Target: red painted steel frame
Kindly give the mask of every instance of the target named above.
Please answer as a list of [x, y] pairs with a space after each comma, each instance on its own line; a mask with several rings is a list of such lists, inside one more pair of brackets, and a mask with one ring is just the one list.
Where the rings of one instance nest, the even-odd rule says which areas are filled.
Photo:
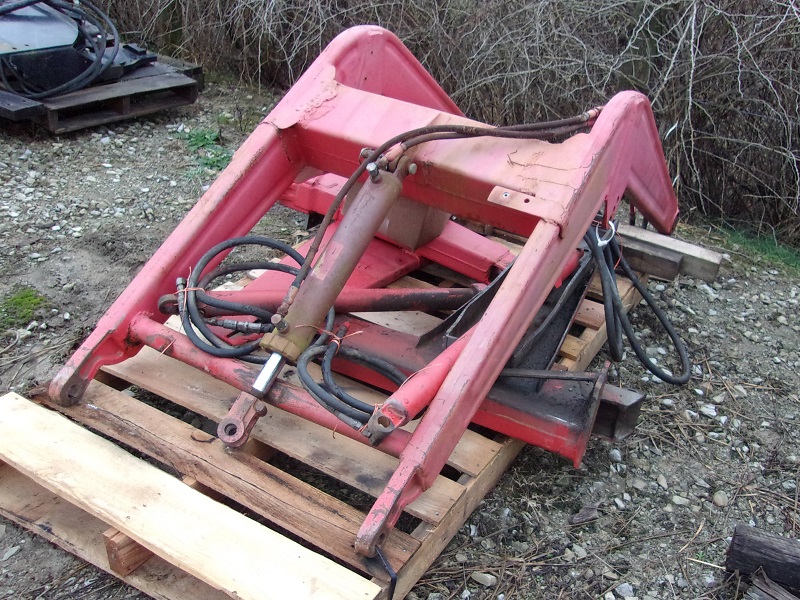
[[[432, 484], [597, 213], [613, 215], [623, 194], [659, 231], [670, 233], [679, 214], [648, 100], [640, 94], [628, 91], [611, 98], [588, 133], [576, 135], [557, 145], [541, 141], [488, 138], [432, 142], [415, 147], [408, 153], [419, 169], [403, 181], [404, 197], [529, 238], [486, 313], [472, 331], [402, 386], [390, 401], [429, 409], [400, 453], [400, 464], [366, 520], [355, 544], [360, 553], [371, 556], [404, 508]], [[55, 378], [49, 392], [58, 401], [69, 404], [79, 400], [88, 382], [102, 365], [120, 361], [136, 353], [153, 328], [158, 297], [175, 291], [175, 277], [184, 276], [210, 246], [248, 231], [291, 186], [293, 202], [322, 205], [313, 210], [325, 211], [325, 194], [306, 193], [301, 173], [332, 173], [346, 178], [358, 167], [361, 148], [374, 148], [396, 134], [427, 125], [482, 125], [466, 118], [395, 36], [378, 27], [364, 26], [348, 30], [335, 39], [236, 153], [228, 167], [100, 321], [96, 329]], [[449, 255], [453, 265], [474, 263], [474, 253], [434, 241], [412, 254], [417, 262], [430, 255]], [[230, 362], [207, 356], [204, 367], [212, 373], [231, 373]], [[270, 402], [280, 402], [276, 392], [267, 397]]]

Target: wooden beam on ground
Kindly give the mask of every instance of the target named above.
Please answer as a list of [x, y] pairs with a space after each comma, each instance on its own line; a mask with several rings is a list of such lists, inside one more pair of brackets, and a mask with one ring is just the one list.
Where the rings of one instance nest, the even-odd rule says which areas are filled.
[[260, 600], [297, 597], [321, 599], [379, 598], [382, 588], [366, 579], [193, 490], [176, 479], [61, 416], [35, 404], [16, 394], [10, 393], [0, 398], [0, 459], [51, 491], [126, 534], [182, 569], [234, 598]]
[[668, 249], [652, 245], [633, 238], [625, 238], [622, 243], [622, 254], [634, 271], [645, 272], [657, 278], [670, 281], [676, 278], [681, 272], [683, 255]]
[[[667, 273], [674, 269], [674, 261], [680, 256], [678, 268], [680, 274], [702, 279], [711, 283], [718, 275], [722, 255], [706, 248], [635, 226], [620, 224], [617, 229], [623, 240], [623, 254], [630, 260], [627, 249], [631, 250], [639, 266], [632, 265], [634, 269], [650, 273], [658, 277], [663, 277], [658, 274], [659, 269]], [[675, 276], [663, 278], [672, 280]]]
[[774, 582], [800, 591], [800, 540], [786, 538], [773, 534], [742, 524], [737, 524], [726, 557], [726, 569], [731, 572], [738, 571], [742, 574], [755, 574], [760, 568]]

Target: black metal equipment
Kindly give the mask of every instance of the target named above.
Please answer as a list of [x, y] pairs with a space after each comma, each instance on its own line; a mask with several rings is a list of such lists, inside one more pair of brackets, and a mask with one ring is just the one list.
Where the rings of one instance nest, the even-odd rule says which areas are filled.
[[155, 61], [157, 56], [133, 44], [121, 44], [116, 28], [108, 16], [86, 0], [71, 3], [64, 0], [0, 0], [0, 89], [33, 100], [48, 98], [76, 91], [94, 84], [115, 81], [132, 70]]

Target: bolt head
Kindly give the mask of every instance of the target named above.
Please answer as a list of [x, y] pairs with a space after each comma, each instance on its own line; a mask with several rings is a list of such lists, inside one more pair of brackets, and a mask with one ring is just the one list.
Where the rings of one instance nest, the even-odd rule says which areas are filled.
[[373, 183], [379, 182], [381, 177], [379, 169], [376, 164], [371, 162], [367, 164], [366, 169], [368, 175]]

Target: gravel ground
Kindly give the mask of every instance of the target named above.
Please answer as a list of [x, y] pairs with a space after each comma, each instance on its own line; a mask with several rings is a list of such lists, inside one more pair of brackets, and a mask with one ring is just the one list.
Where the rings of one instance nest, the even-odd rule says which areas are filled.
[[[740, 597], [746, 585], [720, 568], [735, 524], [742, 522], [795, 538], [800, 532], [797, 479], [800, 469], [798, 377], [800, 274], [760, 260], [745, 248], [721, 247], [722, 238], [702, 228], [681, 226], [679, 235], [727, 253], [719, 276], [713, 285], [683, 277], [673, 283], [650, 282], [690, 347], [695, 375], [688, 386], [677, 388], [652, 380], [630, 358], [615, 373], [615, 383], [647, 392], [650, 398], [635, 436], [616, 448], [595, 440], [579, 470], [552, 455], [529, 447], [487, 498], [409, 597], [426, 600], [453, 598], [713, 598], [729, 600]], [[0, 295], [4, 300], [24, 285], [35, 289], [46, 301], [28, 323], [7, 327], [0, 340], [0, 391], [24, 391], [48, 379], [213, 179], [219, 150], [208, 146], [193, 151], [187, 142], [192, 132], [219, 131], [221, 147], [235, 149], [272, 103], [270, 95], [218, 82], [209, 86], [196, 105], [143, 120], [53, 137], [22, 127], [5, 128], [0, 134]], [[0, 598], [145, 598], [141, 594], [10, 523], [0, 520]], [[652, 318], [642, 310], [633, 323], [642, 331], [648, 353], [667, 366], [675, 366]], [[299, 223], [285, 210], [263, 225], [268, 232], [291, 239]], [[597, 517], [582, 525], [570, 525], [578, 512]]]

